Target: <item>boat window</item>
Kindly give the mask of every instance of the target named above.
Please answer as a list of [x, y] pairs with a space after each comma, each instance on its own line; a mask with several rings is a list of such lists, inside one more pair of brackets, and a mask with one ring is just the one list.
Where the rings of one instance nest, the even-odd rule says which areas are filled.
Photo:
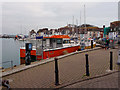
[[74, 44], [74, 42], [71, 42], [71, 44]]
[[68, 43], [70, 43], [70, 40], [68, 40]]
[[85, 40], [80, 40], [83, 42]]
[[65, 39], [63, 42], [64, 45], [65, 41]]
[[65, 40], [64, 39], [63, 44], [70, 43], [70, 40]]
[[86, 44], [82, 43], [80, 44], [83, 46]]
[[53, 43], [54, 42], [57, 40], [53, 39]]
[[62, 39], [57, 39], [57, 44], [62, 44]]

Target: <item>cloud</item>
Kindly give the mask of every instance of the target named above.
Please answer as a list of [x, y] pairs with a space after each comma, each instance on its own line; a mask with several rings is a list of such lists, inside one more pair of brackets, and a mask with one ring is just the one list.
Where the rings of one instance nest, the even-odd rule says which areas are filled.
[[18, 1], [14, 0], [1, 0], [1, 2], [118, 2], [120, 0], [16, 0]]
[[80, 15], [80, 11], [81, 11], [82, 23], [84, 23], [84, 3], [86, 6], [86, 22], [88, 23], [102, 27], [103, 24], [109, 25], [110, 21], [116, 20], [118, 14], [117, 13], [117, 3], [107, 3], [101, 2], [103, 3], [95, 2], [86, 2], [88, 3], [82, 2], [44, 2], [19, 2], [21, 3], [15, 2], [5, 2], [7, 3], [3, 3], [2, 7], [3, 15], [2, 13], [3, 25], [3, 33], [12, 33], [14, 34], [22, 32], [24, 33], [26, 32], [27, 34], [29, 30], [33, 29], [38, 30], [38, 28], [41, 28], [48, 27], [49, 29], [54, 28], [58, 28], [62, 26], [64, 26], [68, 23], [72, 23], [72, 19], [73, 15], [75, 19], [74, 23], [76, 23], [76, 18], [79, 22]]

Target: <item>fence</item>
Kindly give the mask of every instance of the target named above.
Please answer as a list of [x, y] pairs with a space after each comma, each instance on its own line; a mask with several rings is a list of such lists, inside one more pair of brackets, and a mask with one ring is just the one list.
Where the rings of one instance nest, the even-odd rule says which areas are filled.
[[12, 61], [7, 61], [0, 63], [1, 65], [6, 63], [10, 63], [11, 65], [10, 66], [12, 70], [13, 68], [13, 61], [11, 60]]

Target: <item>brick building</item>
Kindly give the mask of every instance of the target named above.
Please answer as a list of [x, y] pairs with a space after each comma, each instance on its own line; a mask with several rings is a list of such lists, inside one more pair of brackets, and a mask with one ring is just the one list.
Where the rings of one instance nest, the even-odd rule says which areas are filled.
[[116, 31], [120, 31], [120, 21], [113, 21], [115, 22], [111, 22], [110, 25], [111, 31], [114, 31], [112, 32]]

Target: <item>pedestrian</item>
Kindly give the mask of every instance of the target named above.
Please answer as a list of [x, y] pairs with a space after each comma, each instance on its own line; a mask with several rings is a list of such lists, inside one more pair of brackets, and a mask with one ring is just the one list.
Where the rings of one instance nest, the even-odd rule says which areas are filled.
[[106, 48], [109, 49], [109, 44], [110, 42], [108, 38], [106, 41]]
[[104, 41], [105, 51], [107, 47], [107, 42], [106, 38], [104, 38]]

